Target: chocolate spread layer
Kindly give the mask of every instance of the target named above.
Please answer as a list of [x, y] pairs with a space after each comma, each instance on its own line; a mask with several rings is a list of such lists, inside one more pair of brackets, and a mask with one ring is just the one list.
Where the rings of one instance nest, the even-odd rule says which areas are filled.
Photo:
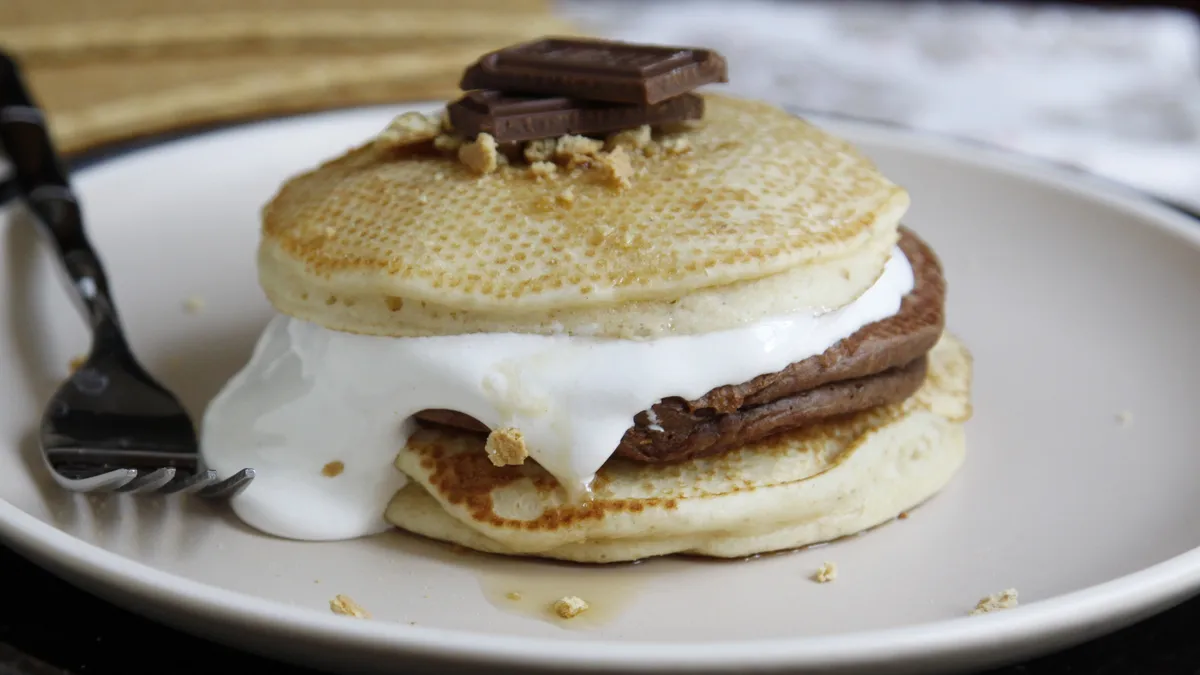
[[[939, 262], [929, 246], [907, 228], [900, 228], [899, 246], [911, 264], [915, 278], [914, 289], [903, 299], [900, 310], [892, 317], [867, 325], [820, 354], [788, 366], [779, 372], [761, 375], [745, 383], [719, 386], [697, 399], [667, 398], [652, 406], [656, 424], [646, 412], [639, 413], [619, 444], [615, 454], [637, 461], [652, 462], [677, 461], [713, 454], [827, 418], [903, 400], [917, 390], [924, 379], [926, 367], [925, 355], [936, 343], [944, 329], [945, 282]], [[454, 411], [437, 409], [418, 412], [417, 419], [483, 433], [489, 429], [470, 416]]]

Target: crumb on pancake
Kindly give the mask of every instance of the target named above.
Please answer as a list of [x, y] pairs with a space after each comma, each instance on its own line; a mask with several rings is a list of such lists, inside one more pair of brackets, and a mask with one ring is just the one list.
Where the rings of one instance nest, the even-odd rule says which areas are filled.
[[377, 147], [386, 148], [396, 148], [432, 140], [439, 136], [442, 130], [442, 121], [440, 115], [428, 115], [417, 112], [408, 112], [395, 117], [384, 130], [376, 136], [375, 143]]
[[500, 164], [498, 147], [494, 137], [486, 133], [480, 133], [473, 142], [463, 144], [458, 150], [458, 157], [461, 162], [477, 174], [483, 175], [495, 172]]
[[330, 608], [333, 613], [340, 615], [363, 619], [369, 619], [370, 615], [367, 611], [346, 595], [339, 594], [329, 601]]
[[556, 196], [556, 202], [565, 206], [569, 206], [574, 204], [576, 196], [573, 187], [569, 186]]
[[1016, 589], [1011, 588], [1000, 592], [981, 598], [975, 607], [970, 613], [970, 615], [984, 614], [990, 612], [1013, 608], [1018, 605], [1018, 593]]
[[518, 428], [506, 427], [491, 432], [487, 439], [485, 447], [486, 452], [493, 465], [498, 467], [519, 465], [523, 464], [528, 455], [522, 432]]
[[566, 596], [556, 601], [553, 605], [554, 612], [560, 617], [564, 619], [571, 619], [588, 610], [589, 606], [587, 602], [576, 596]]
[[588, 164], [599, 155], [603, 148], [603, 142], [583, 136], [575, 135], [561, 136], [557, 141], [554, 153], [555, 158], [565, 162], [568, 168], [583, 164]]
[[696, 166], [690, 163], [684, 163], [679, 165], [677, 170], [679, 174], [685, 177], [693, 177], [697, 172]]
[[651, 129], [649, 125], [643, 125], [634, 129], [629, 129], [620, 131], [609, 136], [606, 141], [606, 147], [613, 149], [625, 147], [631, 150], [641, 150], [651, 144]]
[[813, 579], [820, 584], [832, 582], [837, 579], [838, 569], [835, 563], [826, 561], [818, 569], [814, 575]]
[[336, 477], [344, 472], [345, 466], [343, 462], [339, 460], [335, 460], [325, 464], [322, 470], [322, 474], [327, 477]]
[[554, 157], [557, 146], [557, 140], [550, 138], [531, 140], [525, 144], [523, 151], [526, 160], [532, 164], [539, 162], [550, 161]]
[[599, 161], [609, 185], [619, 191], [630, 187], [634, 172], [629, 155], [624, 147], [618, 147], [613, 150], [600, 156]]
[[451, 134], [443, 133], [435, 137], [433, 141], [434, 148], [440, 152], [449, 153], [456, 153], [463, 144], [463, 139]]
[[664, 139], [659, 144], [668, 155], [678, 155], [685, 154], [691, 151], [691, 145], [688, 139], [684, 137], [673, 137]]
[[530, 176], [537, 180], [544, 179], [550, 179], [555, 176], [557, 169], [557, 165], [549, 161], [539, 160], [531, 163], [529, 168]]

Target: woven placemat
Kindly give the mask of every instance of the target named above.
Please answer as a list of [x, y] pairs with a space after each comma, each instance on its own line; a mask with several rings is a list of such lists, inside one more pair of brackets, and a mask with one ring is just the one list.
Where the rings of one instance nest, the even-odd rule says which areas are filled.
[[453, 97], [462, 68], [481, 53], [519, 41], [550, 34], [578, 34], [574, 27], [553, 15], [551, 4], [544, 0], [230, 0], [58, 0], [6, 0], [0, 3], [0, 45], [19, 59], [40, 102], [48, 110], [53, 133], [64, 152], [75, 154], [142, 136], [219, 123], [350, 106]]

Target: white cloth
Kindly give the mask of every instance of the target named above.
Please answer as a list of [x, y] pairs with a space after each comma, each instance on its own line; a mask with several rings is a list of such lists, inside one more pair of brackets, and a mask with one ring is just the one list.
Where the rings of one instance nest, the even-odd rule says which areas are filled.
[[1081, 7], [1028, 7], [970, 3], [798, 2], [759, 0], [565, 0], [561, 12], [592, 32], [625, 40], [714, 47], [730, 58], [730, 92], [808, 109], [891, 121], [926, 130], [956, 135], [1074, 165], [1200, 209], [1200, 25], [1190, 13], [1170, 10], [1104, 10]]

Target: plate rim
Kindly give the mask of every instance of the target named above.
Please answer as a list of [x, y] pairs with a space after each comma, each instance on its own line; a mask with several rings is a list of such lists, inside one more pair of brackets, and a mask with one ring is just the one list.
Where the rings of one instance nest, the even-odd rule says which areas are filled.
[[[75, 576], [157, 605], [170, 603], [178, 613], [244, 625], [261, 624], [300, 637], [307, 635], [336, 640], [345, 648], [395, 652], [441, 660], [535, 667], [565, 667], [583, 670], [635, 668], [643, 669], [688, 668], [697, 672], [735, 668], [865, 666], [886, 661], [943, 658], [988, 650], [997, 652], [1026, 643], [1083, 640], [1107, 627], [1131, 622], [1150, 610], [1181, 600], [1200, 589], [1200, 546], [1132, 573], [1000, 613], [829, 635], [703, 643], [678, 641], [632, 642], [494, 635], [379, 621], [348, 621], [333, 614], [218, 587], [170, 573], [83, 541], [29, 514], [0, 497], [0, 539], [42, 567], [63, 568]], [[810, 120], [850, 139], [986, 169], [1051, 187], [1133, 216], [1144, 227], [1158, 229], [1178, 237], [1200, 253], [1200, 228], [1191, 216], [1133, 188], [1049, 162], [991, 147], [870, 121], [809, 115]], [[87, 161], [80, 175], [146, 152], [177, 150], [191, 144], [217, 142], [334, 118], [426, 108], [437, 103], [420, 103], [352, 108], [268, 119], [169, 138]]]

